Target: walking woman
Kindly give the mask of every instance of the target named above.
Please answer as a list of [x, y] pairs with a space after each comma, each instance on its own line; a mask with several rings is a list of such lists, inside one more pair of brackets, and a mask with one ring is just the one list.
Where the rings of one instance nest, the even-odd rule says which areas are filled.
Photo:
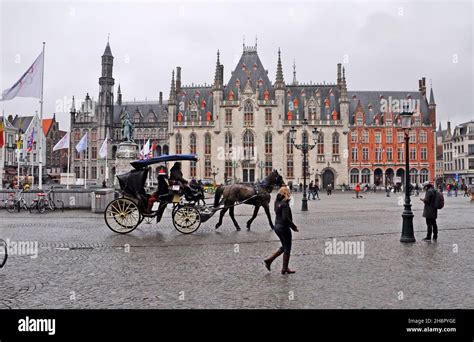
[[272, 255], [264, 261], [266, 268], [270, 271], [272, 262], [283, 253], [283, 265], [281, 273], [284, 274], [291, 274], [296, 272], [288, 268], [289, 264], [292, 241], [292, 234], [291, 230], [298, 232], [297, 226], [293, 222], [291, 209], [289, 204], [290, 196], [290, 191], [288, 187], [284, 186], [279, 189], [274, 208], [276, 215], [274, 230], [281, 242], [282, 246]]

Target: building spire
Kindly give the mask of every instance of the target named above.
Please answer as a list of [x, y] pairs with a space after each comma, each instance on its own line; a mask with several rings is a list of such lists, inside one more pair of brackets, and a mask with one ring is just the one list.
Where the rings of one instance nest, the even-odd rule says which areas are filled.
[[73, 94], [72, 99], [72, 103], [70, 111], [72, 113], [76, 112], [75, 103], [75, 98]]
[[436, 106], [435, 100], [434, 99], [433, 88], [431, 85], [430, 93], [429, 106]]
[[104, 51], [103, 56], [112, 56], [112, 54], [109, 41], [109, 37], [108, 35], [107, 43], [106, 47]]
[[298, 82], [296, 76], [296, 65], [295, 60], [294, 58], [293, 65], [293, 85], [298, 85]]
[[175, 73], [174, 68], [172, 72], [172, 77], [170, 91], [169, 103], [172, 104], [176, 104], [176, 92], [175, 83], [175, 79], [174, 77]]
[[281, 52], [279, 47], [278, 52], [277, 73], [276, 74], [275, 87], [278, 89], [284, 89], [285, 85], [283, 75], [281, 59]]
[[221, 79], [223, 78], [222, 75], [221, 76], [222, 68], [220, 62], [220, 52], [221, 51], [217, 50], [217, 59], [215, 72], [214, 85], [214, 89], [220, 89], [222, 85]]

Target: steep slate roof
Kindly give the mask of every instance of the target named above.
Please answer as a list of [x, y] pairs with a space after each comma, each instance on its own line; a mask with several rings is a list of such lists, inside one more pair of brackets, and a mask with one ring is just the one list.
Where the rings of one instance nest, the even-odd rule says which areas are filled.
[[13, 126], [18, 129], [20, 129], [24, 132], [27, 130], [34, 117], [35, 116], [15, 116], [14, 120], [13, 121]]
[[142, 122], [148, 122], [147, 120], [148, 114], [150, 111], [154, 113], [157, 121], [161, 121], [164, 115], [164, 111], [167, 107], [165, 102], [161, 105], [157, 102], [153, 102], [122, 102], [122, 105], [115, 104], [113, 108], [114, 116], [114, 123], [121, 123], [121, 117], [124, 109], [126, 109], [132, 118], [134, 114], [138, 111], [143, 116]]
[[318, 107], [320, 107], [321, 119], [325, 119], [327, 115], [325, 105], [325, 100], [329, 99], [329, 113], [332, 121], [332, 114], [334, 109], [337, 111], [340, 119], [340, 109], [339, 102], [340, 92], [336, 84], [331, 84], [327, 85], [286, 85], [285, 104], [285, 115], [288, 114], [290, 101], [298, 100], [298, 108], [295, 108], [293, 112], [293, 120], [299, 119], [303, 119], [304, 113], [304, 100], [310, 101], [311, 98], [318, 99], [317, 93], [319, 92], [319, 103]]
[[[191, 109], [194, 103], [198, 110], [198, 118], [200, 117], [201, 121], [207, 121], [206, 114], [209, 110], [212, 114], [214, 118], [213, 107], [213, 95], [211, 86], [182, 86], [180, 93], [177, 94], [177, 112], [181, 112], [183, 115], [183, 121], [185, 116], [189, 121]], [[184, 107], [184, 110], [180, 110], [183, 103]], [[201, 108], [204, 100], [204, 109]]]
[[[350, 125], [354, 123], [354, 115], [359, 102], [365, 111], [367, 124], [372, 124], [374, 120], [374, 116], [378, 114], [383, 114], [380, 112], [381, 102], [381, 95], [385, 100], [389, 101], [390, 97], [394, 100], [406, 99], [409, 94], [412, 100], [420, 100], [420, 104], [422, 116], [422, 120], [424, 124], [429, 124], [429, 117], [428, 104], [425, 96], [419, 91], [348, 91], [349, 100], [350, 102], [349, 110], [350, 116], [349, 121]], [[369, 105], [372, 105], [372, 110], [369, 110]]]
[[268, 89], [270, 98], [274, 98], [274, 90], [272, 82], [268, 78], [267, 70], [263, 66], [255, 47], [245, 47], [242, 55], [233, 72], [231, 77], [224, 90], [224, 99], [228, 100], [228, 95], [231, 89], [234, 94], [234, 100], [238, 100], [239, 91], [236, 83], [238, 79], [241, 91], [243, 91], [249, 78], [253, 90], [257, 89], [259, 90], [258, 97], [259, 100], [263, 100], [265, 90]]

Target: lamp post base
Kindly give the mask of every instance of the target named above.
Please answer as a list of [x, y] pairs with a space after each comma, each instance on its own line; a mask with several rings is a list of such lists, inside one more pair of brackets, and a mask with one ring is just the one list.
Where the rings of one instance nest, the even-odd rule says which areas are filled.
[[403, 222], [402, 223], [402, 233], [401, 237], [400, 242], [407, 243], [411, 243], [416, 242], [415, 235], [414, 237], [413, 219], [414, 215], [412, 211], [411, 210], [411, 205], [405, 205], [405, 209], [402, 215]]
[[308, 211], [308, 207], [306, 194], [305, 196], [304, 194], [302, 201], [302, 206], [301, 211]]

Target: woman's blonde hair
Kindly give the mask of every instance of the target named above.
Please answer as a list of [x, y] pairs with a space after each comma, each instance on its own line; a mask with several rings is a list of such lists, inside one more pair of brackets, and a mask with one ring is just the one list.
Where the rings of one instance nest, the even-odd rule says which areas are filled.
[[285, 197], [285, 200], [288, 200], [290, 198], [291, 194], [290, 190], [287, 186], [283, 186], [278, 190], [278, 194], [279, 194]]

